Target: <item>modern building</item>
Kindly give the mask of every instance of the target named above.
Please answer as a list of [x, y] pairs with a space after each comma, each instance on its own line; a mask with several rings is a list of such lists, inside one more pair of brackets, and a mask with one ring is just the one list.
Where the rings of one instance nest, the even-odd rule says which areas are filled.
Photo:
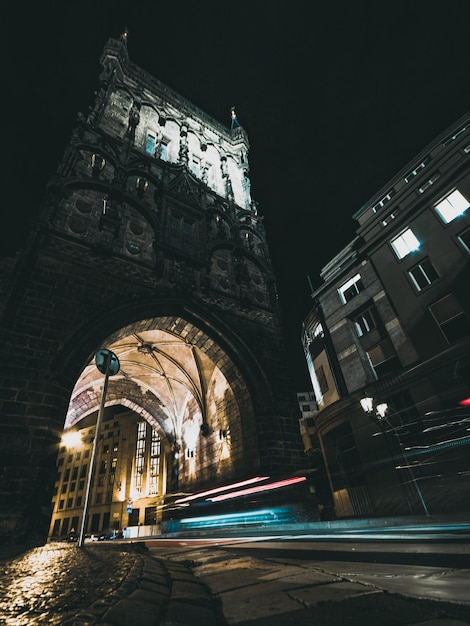
[[[233, 109], [227, 108], [227, 126], [216, 120], [130, 61], [126, 34], [105, 44], [95, 97], [88, 115], [80, 114], [60, 161], [47, 186], [44, 204], [22, 251], [2, 263], [0, 321], [0, 435], [3, 468], [0, 478], [0, 529], [3, 537], [28, 540], [49, 535], [52, 499], [56, 507], [61, 535], [66, 517], [75, 526], [78, 508], [70, 492], [72, 481], [56, 483], [56, 462], [63, 430], [81, 430], [100, 405], [104, 377], [95, 364], [95, 354], [109, 348], [119, 358], [120, 371], [110, 377], [105, 400], [106, 411], [118, 406], [128, 411], [131, 426], [136, 415], [154, 430], [166, 455], [162, 492], [192, 491], [258, 475], [277, 476], [300, 469], [306, 461], [297, 425], [298, 412], [294, 385], [290, 378], [276, 286], [262, 218], [251, 195], [248, 138]], [[113, 492], [107, 505], [90, 514], [100, 516], [99, 527], [109, 512], [111, 527], [120, 511]], [[123, 433], [125, 416], [119, 415], [120, 429]], [[65, 494], [57, 502], [56, 488]]]
[[312, 292], [312, 308], [303, 323], [302, 340], [317, 407], [316, 415], [300, 420], [305, 449], [321, 448], [337, 516], [444, 513], [470, 511], [468, 411], [464, 400], [470, 396], [470, 116], [465, 116], [429, 145], [353, 216], [357, 222], [356, 237], [321, 270], [322, 285]]

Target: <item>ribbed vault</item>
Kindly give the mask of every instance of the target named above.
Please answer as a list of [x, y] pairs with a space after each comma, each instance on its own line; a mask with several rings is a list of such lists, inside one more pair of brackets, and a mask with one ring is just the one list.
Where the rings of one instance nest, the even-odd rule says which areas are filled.
[[[113, 334], [100, 348], [107, 348], [116, 354], [120, 363], [120, 371], [109, 379], [105, 405], [110, 406], [120, 404], [133, 410], [165, 435], [170, 444], [192, 449], [201, 445], [201, 431], [204, 435], [204, 463], [211, 465], [219, 431], [226, 434], [232, 460], [243, 458], [243, 439], [240, 415], [250, 416], [252, 412], [243, 378], [225, 351], [211, 338], [192, 323], [179, 317], [170, 316], [143, 320], [128, 326]], [[73, 390], [65, 422], [65, 429], [75, 426], [86, 416], [97, 411], [101, 400], [104, 377], [97, 367], [93, 356], [83, 370]]]

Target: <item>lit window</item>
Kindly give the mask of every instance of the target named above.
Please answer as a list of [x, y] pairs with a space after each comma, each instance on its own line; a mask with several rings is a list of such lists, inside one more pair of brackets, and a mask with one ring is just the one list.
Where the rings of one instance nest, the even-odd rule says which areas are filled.
[[467, 199], [457, 190], [455, 190], [435, 206], [437, 213], [446, 225], [464, 213], [468, 209], [470, 205]]
[[364, 286], [360, 274], [357, 274], [349, 280], [338, 289], [339, 294], [342, 302], [345, 304], [351, 300], [354, 297], [364, 290]]
[[391, 241], [392, 248], [399, 259], [401, 259], [405, 257], [412, 252], [420, 248], [420, 243], [410, 228], [408, 228], [398, 236]]
[[162, 140], [160, 144], [160, 159], [166, 161], [168, 160], [169, 156], [169, 154], [168, 141], [164, 140]]
[[191, 170], [193, 174], [197, 177], [201, 176], [200, 175], [200, 161], [197, 157], [193, 156], [191, 160]]
[[429, 259], [425, 259], [410, 270], [408, 273], [416, 289], [420, 291], [430, 285], [434, 282], [438, 280], [439, 276], [436, 271]]
[[153, 132], [148, 132], [147, 135], [146, 139], [145, 148], [146, 153], [152, 155], [152, 157], [155, 153], [156, 143], [156, 136]]

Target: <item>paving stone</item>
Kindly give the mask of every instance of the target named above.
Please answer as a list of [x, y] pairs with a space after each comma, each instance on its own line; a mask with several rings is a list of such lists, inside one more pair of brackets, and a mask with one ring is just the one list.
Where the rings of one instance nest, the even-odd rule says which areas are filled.
[[161, 607], [157, 604], [153, 603], [146, 603], [128, 598], [120, 601], [111, 608], [103, 617], [103, 620], [114, 626], [158, 626], [162, 612]]
[[328, 584], [307, 586], [302, 588], [297, 588], [288, 592], [290, 597], [308, 607], [316, 604], [328, 602], [338, 602], [355, 596], [373, 593], [380, 593], [375, 589], [362, 585], [358, 583], [341, 582]]
[[201, 606], [196, 606], [192, 603], [188, 603], [183, 601], [171, 600], [166, 612], [161, 621], [159, 626], [187, 626], [191, 625], [198, 626], [219, 626], [226, 623], [222, 616], [215, 607]]

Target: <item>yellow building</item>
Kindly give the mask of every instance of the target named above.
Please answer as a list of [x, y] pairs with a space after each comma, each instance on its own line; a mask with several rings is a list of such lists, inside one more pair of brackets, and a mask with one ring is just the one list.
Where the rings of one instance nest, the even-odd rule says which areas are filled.
[[[147, 534], [159, 533], [160, 509], [166, 489], [167, 462], [159, 433], [137, 414], [124, 408], [114, 406], [105, 411], [97, 445], [95, 470], [91, 485], [86, 533], [95, 534], [106, 534], [125, 529], [140, 529]], [[73, 531], [78, 532], [81, 525], [95, 433], [96, 412], [81, 421], [77, 430], [78, 442], [71, 446], [63, 445], [59, 452], [57, 462], [57, 473], [52, 504], [53, 510], [48, 539], [66, 538]]]

